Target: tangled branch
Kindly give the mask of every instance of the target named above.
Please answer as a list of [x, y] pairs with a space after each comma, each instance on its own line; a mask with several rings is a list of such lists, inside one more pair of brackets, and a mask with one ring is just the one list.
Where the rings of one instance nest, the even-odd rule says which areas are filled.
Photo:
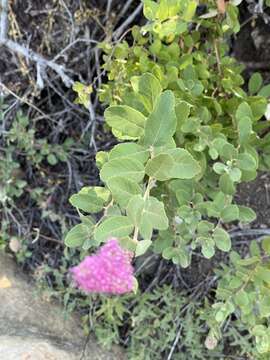
[[46, 67], [51, 69], [60, 76], [64, 84], [68, 87], [72, 86], [74, 82], [66, 73], [67, 72], [66, 68], [62, 65], [58, 64], [52, 60], [49, 60], [28, 48], [8, 38], [8, 30], [9, 26], [8, 21], [8, 0], [1, 0], [0, 11], [0, 46], [4, 46], [11, 51], [20, 55], [36, 63], [37, 71], [37, 84], [39, 88], [43, 88], [43, 78], [46, 78]]

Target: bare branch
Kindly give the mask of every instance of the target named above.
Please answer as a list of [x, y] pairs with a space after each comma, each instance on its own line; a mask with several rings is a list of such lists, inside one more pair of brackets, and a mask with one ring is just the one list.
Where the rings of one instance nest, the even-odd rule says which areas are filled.
[[130, 15], [122, 24], [118, 29], [114, 32], [113, 37], [115, 40], [119, 38], [125, 30], [133, 21], [136, 17], [141, 11], [143, 7], [143, 3], [141, 3]]
[[69, 87], [75, 82], [66, 74], [66, 70], [64, 66], [58, 64], [51, 60], [48, 60], [40, 55], [36, 53], [24, 46], [17, 43], [12, 40], [8, 39], [7, 35], [8, 31], [8, 0], [1, 0], [0, 15], [0, 46], [3, 45], [11, 51], [23, 56], [29, 60], [33, 61], [37, 64], [38, 74], [38, 82], [40, 87], [42, 84], [42, 80], [40, 76], [45, 73], [46, 68], [49, 68], [53, 70], [59, 75], [66, 86]]
[[29, 49], [11, 40], [8, 39], [7, 38], [3, 44], [5, 46], [10, 50], [18, 54], [23, 56], [29, 60], [36, 62], [39, 66], [45, 70], [47, 67], [50, 68], [56, 72], [61, 78], [64, 83], [67, 87], [69, 87], [75, 82], [64, 72], [66, 71], [65, 67], [45, 58]]
[[239, 230], [229, 232], [230, 236], [233, 238], [237, 237], [254, 236], [270, 235], [270, 229], [245, 229], [237, 231]]
[[88, 44], [95, 43], [93, 44], [98, 44], [98, 41], [90, 39], [82, 38], [77, 38], [77, 39], [70, 43], [55, 56], [52, 61], [56, 61], [59, 58], [67, 51], [76, 44], [80, 42], [83, 42]]
[[172, 346], [170, 350], [170, 352], [167, 358], [167, 360], [170, 360], [172, 357], [175, 350], [177, 344], [180, 338], [181, 333], [182, 329], [182, 324], [179, 324], [178, 330], [176, 335]]
[[134, 0], [128, 0], [124, 6], [123, 7], [118, 16], [118, 19], [122, 18], [125, 14], [131, 5]]
[[107, 0], [106, 15], [106, 21], [109, 17], [110, 13], [112, 4], [112, 0]]
[[0, 44], [4, 42], [5, 42], [6, 38], [7, 38], [8, 26], [8, 0], [1, 0], [0, 7], [0, 12], [1, 10], [0, 17]]
[[75, 31], [75, 26], [74, 22], [73, 17], [68, 7], [64, 1], [65, 0], [60, 0], [67, 13], [70, 20], [71, 26], [72, 28], [70, 36], [71, 41], [74, 41]]
[[0, 81], [0, 95], [3, 90], [3, 94], [4, 92], [5, 91], [14, 97], [21, 102], [26, 104], [34, 109], [44, 117], [49, 119], [54, 122], [56, 121], [53, 119], [48, 115], [47, 115], [37, 107], [26, 99], [25, 97], [21, 97], [16, 94], [6, 86], [2, 83]]

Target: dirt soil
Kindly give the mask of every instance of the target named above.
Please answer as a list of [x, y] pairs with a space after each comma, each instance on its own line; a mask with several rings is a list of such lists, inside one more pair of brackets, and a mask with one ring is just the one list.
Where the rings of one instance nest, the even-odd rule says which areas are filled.
[[235, 199], [237, 204], [245, 205], [250, 207], [256, 212], [257, 216], [256, 220], [250, 225], [253, 228], [270, 228], [270, 173], [261, 173], [254, 181], [240, 185], [238, 192]]

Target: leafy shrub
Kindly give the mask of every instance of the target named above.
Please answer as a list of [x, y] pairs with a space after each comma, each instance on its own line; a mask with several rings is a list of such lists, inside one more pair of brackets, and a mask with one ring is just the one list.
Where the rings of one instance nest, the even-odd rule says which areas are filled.
[[[52, 296], [60, 298], [64, 303], [68, 313], [75, 309], [80, 310], [85, 333], [93, 332], [102, 346], [109, 348], [114, 344], [120, 344], [126, 347], [127, 355], [130, 360], [167, 358], [172, 351], [172, 359], [210, 359], [223, 358], [227, 355], [239, 356], [239, 359], [247, 357], [265, 359], [259, 356], [251, 340], [251, 336], [246, 334], [246, 329], [240, 321], [227, 321], [223, 336], [214, 350], [208, 350], [204, 345], [207, 334], [207, 328], [205, 324], [205, 317], [209, 318], [207, 311], [203, 311], [204, 306], [201, 302], [193, 300], [183, 291], [176, 290], [169, 286], [156, 286], [152, 292], [139, 292], [135, 294], [129, 294], [119, 297], [113, 297], [93, 294], [84, 297], [75, 287], [67, 287], [64, 278], [71, 259], [75, 259], [72, 249], [69, 255], [66, 253], [62, 260], [62, 266], [57, 271], [45, 266], [39, 273], [39, 285], [45, 279], [45, 275], [53, 271], [56, 284], [55, 289], [50, 293], [47, 284], [44, 284], [44, 296]], [[206, 309], [211, 311], [211, 307], [206, 304]]]
[[270, 263], [269, 259], [270, 249], [270, 238], [266, 237], [262, 241], [261, 249], [255, 240], [250, 243], [250, 256], [243, 258], [236, 252], [230, 252], [230, 263], [227, 265], [223, 265], [223, 269], [218, 271], [221, 278], [216, 291], [216, 303], [213, 304], [207, 321], [210, 327], [209, 338], [218, 339], [222, 336], [220, 330], [230, 315], [234, 314], [250, 332], [255, 338], [257, 350], [261, 354], [270, 352], [270, 334], [268, 326], [268, 321], [270, 314]]
[[[32, 121], [19, 110], [14, 113], [5, 102], [5, 98], [0, 98], [0, 123], [2, 135], [1, 142], [0, 175], [0, 211], [1, 215], [0, 240], [0, 246], [4, 248], [11, 239], [20, 243], [20, 252], [19, 248], [15, 251], [19, 262], [32, 255], [27, 247], [23, 234], [21, 222], [17, 221], [14, 212], [18, 214], [23, 221], [24, 226], [26, 220], [21, 211], [24, 206], [22, 208], [20, 200], [29, 196], [30, 202], [33, 201], [37, 203], [39, 208], [44, 208], [44, 203], [51, 194], [52, 190], [51, 186], [46, 188], [41, 186], [32, 186], [28, 178], [27, 173], [39, 173], [44, 179], [43, 166], [53, 166], [60, 162], [66, 161], [68, 157], [68, 153], [73, 142], [72, 138], [68, 138], [61, 144], [51, 144], [46, 137], [39, 135], [36, 124]], [[48, 215], [44, 209], [43, 213], [44, 217]], [[17, 231], [14, 230], [17, 225]]]
[[[268, 98], [270, 94], [270, 85], [263, 86], [262, 77], [257, 73], [250, 78], [247, 91], [243, 87], [242, 66], [228, 54], [227, 38], [239, 31], [238, 10], [239, 1], [222, 2], [210, 1], [204, 2], [204, 13], [197, 15], [197, 1], [184, 0], [160, 1], [144, 0], [144, 13], [148, 23], [141, 28], [135, 26], [132, 30], [133, 42], [122, 41], [115, 46], [105, 43], [101, 45], [105, 53], [104, 65], [109, 81], [100, 91], [100, 99], [109, 105], [105, 111], [106, 124], [120, 143], [107, 152], [98, 152], [96, 159], [104, 186], [85, 187], [70, 198], [70, 203], [78, 209], [82, 222], [74, 227], [67, 235], [65, 241], [68, 246], [86, 249], [98, 246], [112, 236], [117, 237], [124, 248], [134, 251], [136, 256], [140, 256], [150, 249], [184, 268], [190, 266], [192, 253], [199, 248], [204, 258], [211, 259], [217, 249], [226, 252], [231, 250], [231, 240], [225, 225], [235, 221], [248, 223], [256, 218], [252, 209], [236, 204], [233, 197], [238, 184], [256, 179], [258, 169], [269, 169], [270, 136], [264, 134], [269, 125], [265, 117], [269, 111]], [[217, 297], [221, 302], [214, 305], [215, 320], [219, 325], [236, 310], [231, 298], [232, 293], [227, 282], [222, 296], [223, 280], [217, 292]], [[269, 314], [267, 308], [260, 319], [252, 313], [252, 320], [247, 327], [258, 340], [258, 352], [269, 352], [266, 318]], [[257, 298], [255, 289], [243, 297], [242, 278], [235, 284], [239, 297], [239, 304], [244, 301], [241, 317], [245, 321], [247, 304], [258, 301], [264, 304], [265, 298], [263, 286], [267, 279], [260, 278], [257, 285], [262, 295]], [[247, 272], [260, 262], [252, 258], [247, 268], [243, 265], [243, 276], [250, 280]], [[84, 87], [76, 87], [80, 102], [86, 104]], [[220, 338], [217, 327], [212, 332], [214, 340]], [[101, 214], [98, 221], [89, 214]], [[267, 273], [265, 265], [261, 271], [264, 277]]]

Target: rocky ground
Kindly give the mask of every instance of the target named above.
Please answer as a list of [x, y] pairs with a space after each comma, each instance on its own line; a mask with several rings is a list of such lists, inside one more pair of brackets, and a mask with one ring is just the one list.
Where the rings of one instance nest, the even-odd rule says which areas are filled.
[[35, 288], [29, 279], [21, 274], [11, 258], [7, 256], [0, 254], [0, 360], [84, 360], [118, 360], [125, 359], [124, 355], [120, 349], [115, 347], [108, 353], [100, 347], [94, 338], [90, 337], [86, 338], [83, 333], [78, 319], [74, 316], [64, 317], [64, 313], [62, 308], [43, 299], [39, 296]]

